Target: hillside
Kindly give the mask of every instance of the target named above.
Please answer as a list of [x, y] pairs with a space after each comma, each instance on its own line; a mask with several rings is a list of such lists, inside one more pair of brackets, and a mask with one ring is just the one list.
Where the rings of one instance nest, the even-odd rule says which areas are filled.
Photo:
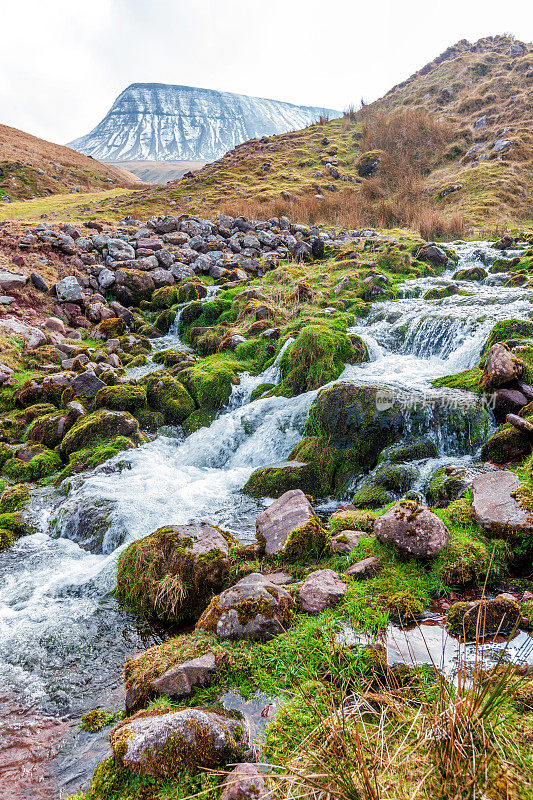
[[0, 125], [0, 201], [26, 199], [73, 191], [86, 191], [90, 189], [108, 189], [114, 187], [134, 188], [144, 185], [140, 179], [123, 169], [110, 165], [104, 165], [67, 147], [55, 144], [8, 126]]
[[188, 86], [161, 84], [139, 84], [128, 86], [115, 101], [103, 120], [89, 133], [71, 142], [70, 146], [95, 158], [112, 161], [122, 160], [161, 161], [191, 160], [212, 161], [245, 140], [266, 135], [277, 134], [304, 127], [322, 116], [339, 116], [340, 112], [318, 107], [301, 106], [279, 101]]
[[[532, 219], [531, 192], [533, 185], [532, 83], [533, 71], [533, 47], [506, 36], [495, 36], [471, 44], [462, 40], [374, 103], [341, 118], [291, 133], [244, 142], [216, 162], [168, 187], [152, 188], [106, 207], [111, 214], [144, 214], [166, 209], [170, 200], [192, 212], [208, 213], [221, 208], [226, 211], [267, 217], [287, 212], [305, 221], [329, 221], [342, 224], [417, 225], [424, 214], [440, 215], [445, 221], [455, 216], [458, 229], [463, 218], [467, 228], [492, 226], [495, 216], [501, 222]], [[369, 160], [360, 157], [369, 150], [375, 155]]]

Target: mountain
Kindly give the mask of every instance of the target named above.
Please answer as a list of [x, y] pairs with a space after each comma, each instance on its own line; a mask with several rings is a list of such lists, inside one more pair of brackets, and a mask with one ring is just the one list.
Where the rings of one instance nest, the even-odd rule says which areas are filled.
[[212, 161], [245, 140], [278, 134], [304, 127], [317, 120], [320, 116], [339, 117], [341, 112], [323, 108], [300, 106], [278, 101], [199, 88], [177, 85], [136, 83], [131, 85], [120, 94], [103, 120], [88, 134], [72, 141], [69, 146], [81, 152], [102, 160], [120, 161], [133, 160], [189, 160]]
[[[170, 186], [148, 189], [109, 203], [110, 214], [147, 214], [165, 212], [169, 203], [191, 213], [206, 214], [221, 211], [265, 218], [286, 213], [301, 221], [377, 227], [405, 226], [419, 228], [421, 214], [435, 214], [435, 220], [461, 217], [469, 231], [495, 225], [533, 218], [533, 130], [530, 123], [533, 116], [533, 46], [506, 36], [491, 36], [472, 43], [461, 40], [375, 102], [338, 119], [269, 138], [242, 143], [215, 162]], [[419, 164], [419, 174], [407, 181], [413, 163]], [[377, 169], [365, 169], [365, 160], [371, 164], [373, 153]]]
[[26, 199], [53, 194], [70, 192], [75, 190], [86, 191], [93, 189], [109, 189], [114, 187], [138, 188], [144, 184], [140, 179], [123, 169], [110, 165], [104, 165], [93, 159], [61, 145], [55, 144], [8, 126], [0, 125], [0, 201]]

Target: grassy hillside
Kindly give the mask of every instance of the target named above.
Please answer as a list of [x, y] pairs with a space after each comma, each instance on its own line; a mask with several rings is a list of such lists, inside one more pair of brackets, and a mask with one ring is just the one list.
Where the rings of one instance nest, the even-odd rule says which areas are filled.
[[[170, 186], [153, 188], [105, 203], [101, 210], [112, 218], [127, 213], [137, 216], [168, 210], [169, 203], [188, 211], [208, 214], [219, 210], [268, 218], [285, 212], [306, 222], [320, 221], [351, 225], [410, 225], [436, 233], [460, 233], [462, 229], [492, 227], [496, 219], [502, 224], [533, 219], [531, 204], [533, 139], [531, 128], [532, 108], [533, 47], [506, 36], [495, 36], [471, 44], [462, 40], [374, 103], [338, 119], [292, 133], [245, 142], [214, 163]], [[379, 167], [372, 174], [372, 156]]]
[[69, 148], [48, 142], [11, 127], [0, 125], [0, 203], [46, 196], [54, 194], [117, 187], [135, 188], [144, 185], [140, 179], [125, 170], [109, 164], [102, 164]]

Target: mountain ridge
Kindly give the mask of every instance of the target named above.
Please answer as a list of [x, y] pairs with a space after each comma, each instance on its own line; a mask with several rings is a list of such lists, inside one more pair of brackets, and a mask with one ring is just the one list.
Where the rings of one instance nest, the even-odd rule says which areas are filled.
[[341, 112], [323, 107], [303, 106], [271, 99], [178, 84], [150, 83], [132, 83], [120, 93], [105, 116], [89, 133], [70, 142], [68, 146], [100, 160], [118, 161], [133, 160], [195, 160], [212, 161], [247, 139], [282, 133], [308, 125], [320, 116], [340, 116]]

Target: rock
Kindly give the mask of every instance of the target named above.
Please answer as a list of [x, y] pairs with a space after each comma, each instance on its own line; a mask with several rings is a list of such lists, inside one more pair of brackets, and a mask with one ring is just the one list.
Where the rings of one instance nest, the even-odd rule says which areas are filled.
[[444, 250], [434, 243], [427, 243], [420, 247], [416, 254], [417, 259], [431, 262], [438, 266], [446, 264], [448, 259]]
[[479, 129], [483, 128], [487, 126], [487, 117], [488, 116], [484, 115], [474, 121], [473, 125], [474, 129]]
[[128, 438], [135, 444], [143, 443], [144, 439], [139, 429], [139, 423], [133, 416], [126, 412], [100, 410], [81, 417], [65, 436], [61, 444], [61, 456], [66, 457], [78, 450], [84, 449], [107, 440], [120, 436]]
[[314, 468], [304, 462], [296, 461], [286, 461], [280, 463], [260, 468], [252, 473], [242, 490], [246, 494], [252, 497], [269, 497], [278, 498], [283, 494], [294, 488], [298, 488], [308, 494], [315, 495], [321, 493], [317, 490], [319, 483]]
[[215, 712], [195, 708], [163, 713], [157, 713], [146, 716], [142, 712], [136, 717], [123, 721], [114, 727], [108, 737], [116, 760], [133, 772], [163, 778], [176, 776], [185, 768], [194, 772], [201, 768], [223, 767], [229, 763], [241, 760], [248, 750], [249, 732], [245, 722]]
[[112, 286], [115, 282], [115, 274], [110, 269], [104, 268], [100, 272], [98, 276], [98, 283], [101, 289], [106, 290]]
[[31, 333], [26, 343], [26, 348], [29, 350], [33, 350], [38, 348], [47, 344], [47, 340], [46, 335], [41, 330], [36, 330]]
[[343, 531], [332, 538], [331, 548], [334, 553], [347, 554], [353, 550], [362, 538], [368, 536], [368, 532], [351, 530], [348, 529]]
[[149, 272], [145, 272], [140, 270], [126, 269], [120, 269], [116, 270], [115, 277], [116, 281], [115, 285], [114, 292], [119, 302], [128, 306], [137, 304], [141, 301], [150, 299], [155, 288], [155, 284]]
[[382, 568], [382, 563], [377, 557], [368, 557], [357, 562], [346, 570], [345, 574], [356, 580], [374, 577]]
[[509, 631], [515, 628], [521, 620], [520, 606], [512, 599], [498, 597], [493, 599], [470, 602], [461, 602], [453, 604], [446, 617], [446, 624], [451, 633], [461, 636], [468, 640], [475, 640]]
[[179, 698], [191, 695], [197, 687], [204, 686], [214, 682], [218, 674], [218, 670], [214, 653], [210, 652], [206, 654], [174, 666], [167, 670], [157, 678], [151, 681], [150, 686], [153, 692], [174, 698]]
[[76, 396], [84, 396], [90, 398], [95, 397], [100, 389], [105, 386], [105, 383], [90, 370], [88, 370], [78, 375], [74, 380], [72, 384]]
[[529, 436], [533, 439], [533, 425], [531, 422], [524, 418], [512, 413], [508, 413], [506, 417], [506, 422], [512, 425], [519, 431]]
[[[119, 557], [117, 576], [117, 594], [129, 606], [143, 612], [147, 612], [162, 619], [183, 622], [196, 621], [207, 606], [214, 593], [219, 592], [229, 570], [229, 544], [231, 537], [224, 535], [216, 528], [206, 523], [161, 528], [150, 535], [131, 543]], [[166, 592], [160, 591], [166, 585]]]
[[495, 470], [482, 473], [474, 478], [473, 485], [473, 509], [476, 520], [488, 533], [498, 537], [511, 537], [523, 533], [533, 534], [533, 515], [518, 506], [515, 494], [520, 485], [520, 480], [516, 474], [508, 470]]
[[327, 535], [314, 514], [313, 508], [301, 490], [293, 489], [285, 493], [256, 518], [256, 537], [263, 553], [268, 556], [278, 553], [283, 553], [290, 558], [302, 556], [309, 552], [321, 552], [326, 545]]
[[498, 343], [492, 346], [489, 351], [484, 368], [484, 378], [487, 386], [494, 389], [503, 386], [517, 378], [521, 375], [523, 368], [522, 364], [510, 351], [505, 345]]
[[196, 629], [213, 632], [221, 639], [236, 639], [249, 638], [256, 641], [266, 641], [280, 634], [290, 625], [296, 606], [291, 596], [285, 589], [270, 582], [267, 577], [258, 573], [252, 573], [244, 578], [212, 600], [196, 625]]
[[508, 414], [512, 416], [519, 412], [528, 402], [526, 396], [516, 389], [500, 388], [495, 392], [494, 401], [494, 406], [493, 410], [497, 421], [501, 422]]
[[82, 289], [78, 282], [77, 278], [74, 276], [68, 276], [58, 282], [55, 286], [56, 295], [61, 302], [77, 302], [83, 299]]
[[303, 611], [309, 613], [318, 613], [336, 604], [344, 595], [347, 588], [346, 584], [342, 581], [337, 573], [330, 569], [320, 569], [309, 574], [302, 585], [299, 594], [299, 602]]
[[514, 143], [510, 140], [497, 140], [493, 145], [493, 150], [496, 152], [500, 152], [507, 149], [513, 145]]
[[66, 332], [65, 326], [62, 320], [56, 317], [50, 317], [46, 319], [44, 324], [47, 329], [54, 331], [65, 336]]
[[11, 272], [7, 270], [0, 270], [0, 288], [7, 292], [23, 289], [28, 281], [28, 276]]
[[115, 261], [125, 261], [131, 259], [135, 259], [136, 255], [133, 247], [125, 241], [121, 239], [109, 239], [107, 243], [108, 254], [111, 259]]
[[0, 385], [2, 385], [8, 381], [11, 377], [13, 373], [13, 370], [4, 364], [0, 364]]
[[255, 764], [251, 763], [240, 763], [226, 777], [224, 781], [220, 800], [271, 800], [271, 796], [268, 791], [265, 781], [262, 775]]
[[34, 287], [38, 290], [43, 292], [48, 293], [49, 289], [48, 285], [46, 283], [40, 274], [33, 272], [30, 275], [30, 279]]
[[381, 542], [392, 545], [400, 552], [407, 555], [422, 558], [429, 558], [438, 555], [449, 541], [449, 531], [439, 517], [423, 505], [415, 501], [402, 500], [374, 521], [374, 533]]

